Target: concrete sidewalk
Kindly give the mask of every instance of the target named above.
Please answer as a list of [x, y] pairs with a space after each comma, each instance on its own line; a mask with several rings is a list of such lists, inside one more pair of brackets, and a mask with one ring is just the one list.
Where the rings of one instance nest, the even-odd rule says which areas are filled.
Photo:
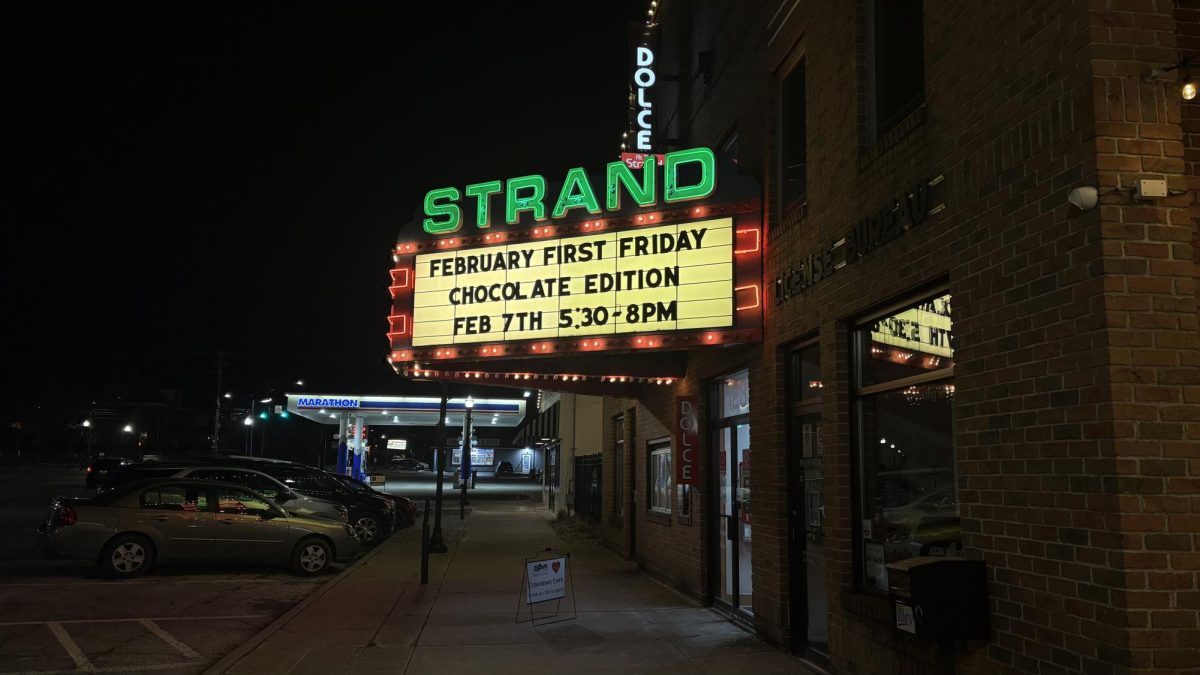
[[[406, 673], [415, 675], [460, 673], [517, 674], [548, 672], [613, 674], [618, 673], [756, 673], [811, 673], [802, 662], [767, 645], [738, 627], [641, 574], [632, 564], [590, 541], [564, 542], [551, 527], [546, 509], [520, 502], [476, 502], [466, 521], [459, 521], [457, 509], [447, 510], [444, 524], [449, 553], [431, 556], [430, 584], [419, 585], [419, 528], [411, 528], [390, 540], [207, 672], [214, 673]], [[537, 627], [528, 622], [516, 623], [524, 558], [548, 547], [570, 553], [578, 619]]]

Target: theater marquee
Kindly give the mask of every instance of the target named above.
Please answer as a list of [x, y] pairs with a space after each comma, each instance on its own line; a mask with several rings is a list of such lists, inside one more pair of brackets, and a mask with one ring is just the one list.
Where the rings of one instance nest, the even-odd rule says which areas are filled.
[[[573, 168], [558, 187], [537, 175], [429, 191], [424, 217], [394, 249], [391, 288], [393, 306], [389, 318], [390, 361], [397, 370], [449, 379], [507, 378], [580, 381], [662, 381], [678, 375], [661, 369], [671, 361], [662, 352], [761, 340], [762, 304], [761, 271], [762, 237], [757, 187], [739, 175], [718, 178], [715, 157], [705, 148], [668, 153], [637, 171], [620, 162], [609, 163], [601, 181]], [[590, 359], [586, 364], [569, 357], [579, 352], [628, 353], [621, 362]], [[648, 350], [661, 354], [640, 365], [637, 353]], [[506, 214], [501, 226], [493, 214]]]

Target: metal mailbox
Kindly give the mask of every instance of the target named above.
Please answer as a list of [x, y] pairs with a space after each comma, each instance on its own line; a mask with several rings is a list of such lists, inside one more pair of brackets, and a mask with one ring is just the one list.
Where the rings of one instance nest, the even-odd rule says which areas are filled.
[[888, 564], [888, 576], [896, 629], [932, 641], [943, 641], [985, 639], [989, 637], [989, 619], [985, 562], [980, 560], [940, 557], [918, 557]]

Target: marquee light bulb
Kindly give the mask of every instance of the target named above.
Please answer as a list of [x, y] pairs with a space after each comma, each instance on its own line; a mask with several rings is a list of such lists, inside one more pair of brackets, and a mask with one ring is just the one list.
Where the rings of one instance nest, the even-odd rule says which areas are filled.
[[1188, 80], [1181, 86], [1181, 95], [1184, 100], [1190, 101], [1196, 98], [1197, 94], [1197, 86], [1196, 82], [1192, 80]]

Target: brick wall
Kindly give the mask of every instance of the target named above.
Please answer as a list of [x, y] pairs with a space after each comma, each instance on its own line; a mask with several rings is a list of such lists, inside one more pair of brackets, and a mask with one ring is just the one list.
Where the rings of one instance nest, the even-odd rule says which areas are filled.
[[[764, 256], [768, 281], [843, 235], [852, 223], [922, 181], [941, 175], [946, 210], [780, 305], [770, 291], [762, 345], [693, 353], [688, 378], [673, 389], [649, 388], [635, 404], [637, 427], [626, 449], [638, 459], [629, 486], [639, 491], [635, 560], [695, 595], [709, 590], [711, 447], [703, 461], [692, 526], [649, 522], [645, 515], [645, 441], [668, 434], [675, 394], [706, 394], [710, 379], [739, 367], [749, 367], [754, 478], [754, 624], [766, 637], [785, 644], [791, 637], [788, 607], [804, 590], [789, 588], [786, 354], [798, 341], [818, 338], [822, 352], [825, 516], [831, 662], [837, 673], [1176, 672], [1199, 667], [1200, 453], [1196, 279], [1200, 103], [1181, 104], [1173, 82], [1144, 83], [1148, 71], [1200, 50], [1200, 1], [1172, 4], [1154, 0], [974, 3], [925, 1], [926, 98], [923, 108], [875, 145], [866, 142], [864, 2], [680, 2], [664, 4], [664, 71], [681, 79], [661, 100], [671, 136], [714, 147], [737, 130], [740, 166], [761, 181], [770, 233]], [[857, 321], [872, 310], [946, 286], [953, 297], [956, 344], [954, 428], [965, 554], [988, 561], [992, 639], [944, 651], [891, 630], [887, 600], [856, 588], [855, 575], [853, 395], [849, 341]], [[778, 81], [801, 55], [808, 67], [808, 208], [784, 214], [777, 210]], [[1131, 180], [1158, 177], [1188, 194], [1143, 204], [1132, 201]], [[1069, 189], [1090, 185], [1104, 191], [1101, 208], [1074, 214], [1065, 203]], [[707, 81], [696, 69], [700, 50], [712, 50], [714, 69]]]

